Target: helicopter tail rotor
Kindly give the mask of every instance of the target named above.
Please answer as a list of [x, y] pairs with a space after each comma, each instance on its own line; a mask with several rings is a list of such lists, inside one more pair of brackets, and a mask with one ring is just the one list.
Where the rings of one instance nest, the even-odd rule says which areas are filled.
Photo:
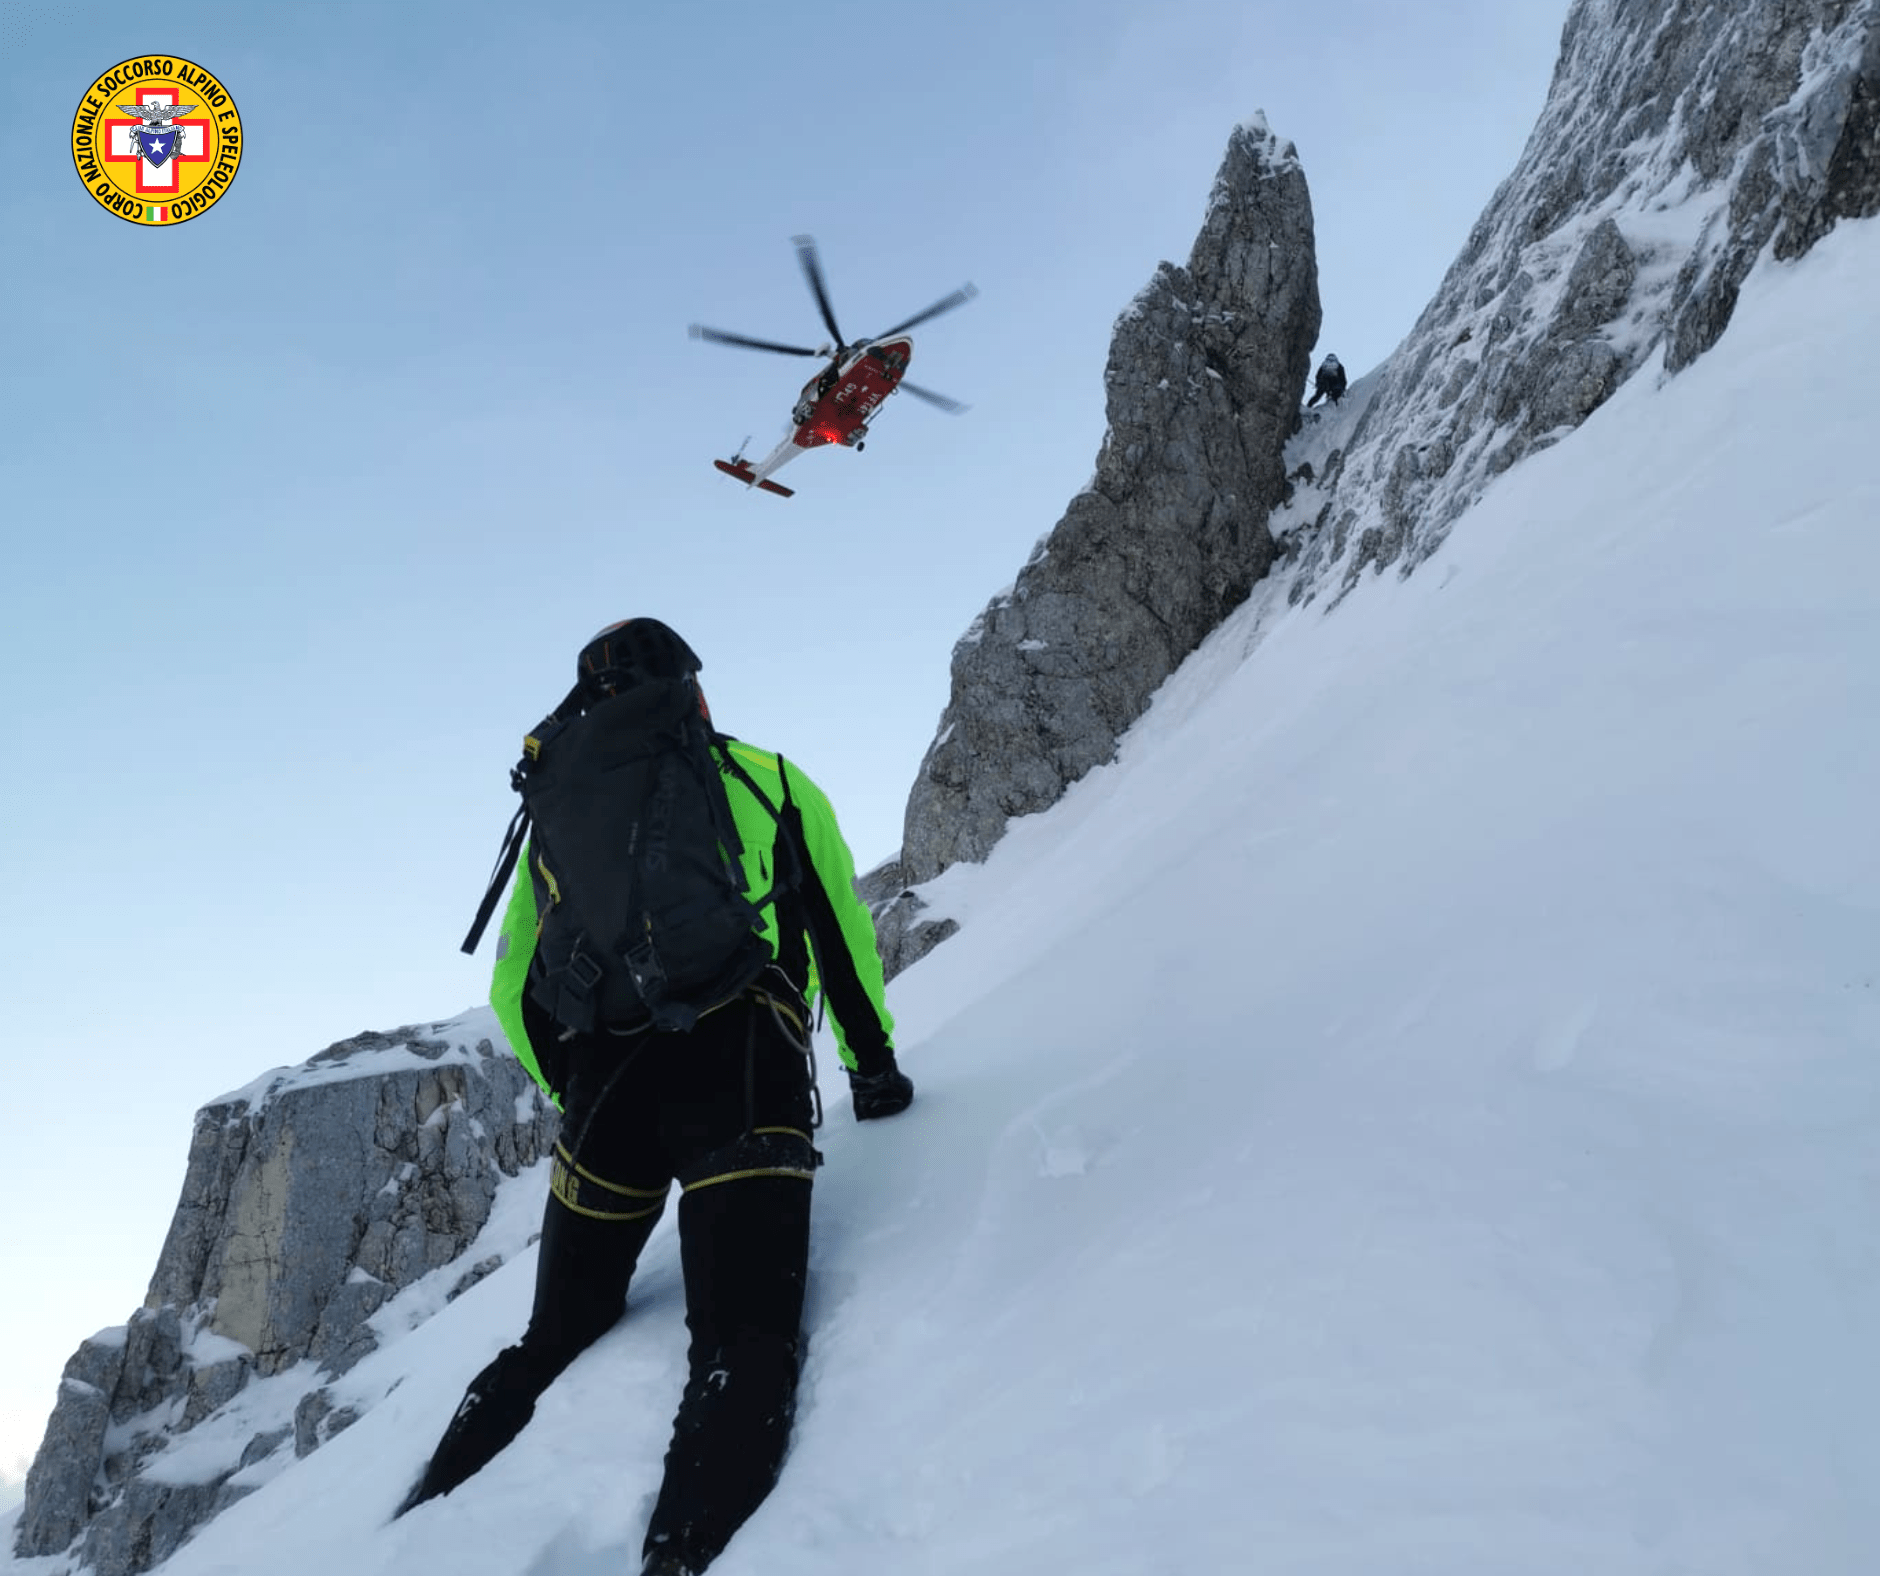
[[794, 490], [766, 477], [759, 477], [741, 456], [730, 461], [714, 459], [713, 464], [716, 469], [744, 483], [747, 488], [753, 487], [784, 497], [794, 496]]

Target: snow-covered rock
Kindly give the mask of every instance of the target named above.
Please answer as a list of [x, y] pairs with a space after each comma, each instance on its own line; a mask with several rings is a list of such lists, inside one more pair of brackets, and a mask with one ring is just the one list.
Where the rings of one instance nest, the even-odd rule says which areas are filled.
[[100, 1576], [145, 1570], [175, 1550], [195, 1526], [248, 1490], [232, 1478], [285, 1443], [285, 1436], [226, 1426], [201, 1431], [219, 1441], [179, 1471], [176, 1446], [211, 1420], [230, 1421], [231, 1405], [253, 1381], [279, 1376], [294, 1389], [294, 1450], [303, 1456], [350, 1421], [327, 1389], [381, 1340], [372, 1316], [401, 1291], [442, 1270], [467, 1286], [476, 1276], [449, 1270], [487, 1225], [499, 1183], [533, 1165], [551, 1146], [558, 1117], [517, 1065], [486, 1008], [445, 1024], [362, 1034], [212, 1102], [197, 1112], [183, 1191], [143, 1307], [122, 1327], [86, 1339], [67, 1365], [48, 1430], [29, 1472], [14, 1548], [26, 1556], [56, 1554], [81, 1539], [79, 1558]]
[[1274, 552], [1265, 519], [1285, 492], [1282, 461], [1321, 322], [1309, 192], [1295, 150], [1257, 118], [1234, 129], [1186, 267], [1165, 263], [1116, 323], [1105, 374], [1108, 424], [1092, 478], [1005, 592], [993, 600], [953, 652], [951, 695], [908, 802], [901, 882], [922, 883], [957, 861], [984, 859], [1010, 817], [1046, 808], [1091, 767], [1112, 758], [1117, 738], [1141, 713], [1155, 689], [1266, 573]]

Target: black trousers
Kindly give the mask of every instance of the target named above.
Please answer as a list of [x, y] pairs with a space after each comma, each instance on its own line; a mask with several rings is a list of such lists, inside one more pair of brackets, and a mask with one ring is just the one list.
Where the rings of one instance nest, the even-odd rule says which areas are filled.
[[644, 1548], [673, 1551], [693, 1571], [704, 1570], [775, 1484], [788, 1443], [797, 1383], [814, 1165], [811, 1079], [793, 1024], [761, 1000], [745, 998], [709, 1014], [689, 1033], [595, 1034], [569, 1042], [563, 1123], [544, 1220], [533, 1309], [525, 1334], [474, 1380], [409, 1505], [452, 1489], [482, 1467], [527, 1424], [536, 1399], [571, 1362], [623, 1316], [631, 1274], [676, 1181], [689, 1343], [689, 1370]]

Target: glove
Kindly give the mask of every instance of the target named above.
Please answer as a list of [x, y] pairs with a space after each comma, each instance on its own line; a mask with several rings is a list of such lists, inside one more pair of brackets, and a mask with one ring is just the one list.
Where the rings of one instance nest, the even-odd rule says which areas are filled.
[[891, 1116], [904, 1111], [913, 1101], [914, 1087], [910, 1078], [898, 1068], [890, 1054], [882, 1070], [872, 1074], [850, 1071], [848, 1075], [855, 1118], [859, 1121]]

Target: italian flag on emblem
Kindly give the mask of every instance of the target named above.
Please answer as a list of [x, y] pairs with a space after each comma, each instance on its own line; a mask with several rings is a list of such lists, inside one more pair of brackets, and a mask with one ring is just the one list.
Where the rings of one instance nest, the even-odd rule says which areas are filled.
[[160, 223], [168, 220], [170, 209], [166, 204], [156, 206], [146, 206], [144, 216], [147, 221]]

